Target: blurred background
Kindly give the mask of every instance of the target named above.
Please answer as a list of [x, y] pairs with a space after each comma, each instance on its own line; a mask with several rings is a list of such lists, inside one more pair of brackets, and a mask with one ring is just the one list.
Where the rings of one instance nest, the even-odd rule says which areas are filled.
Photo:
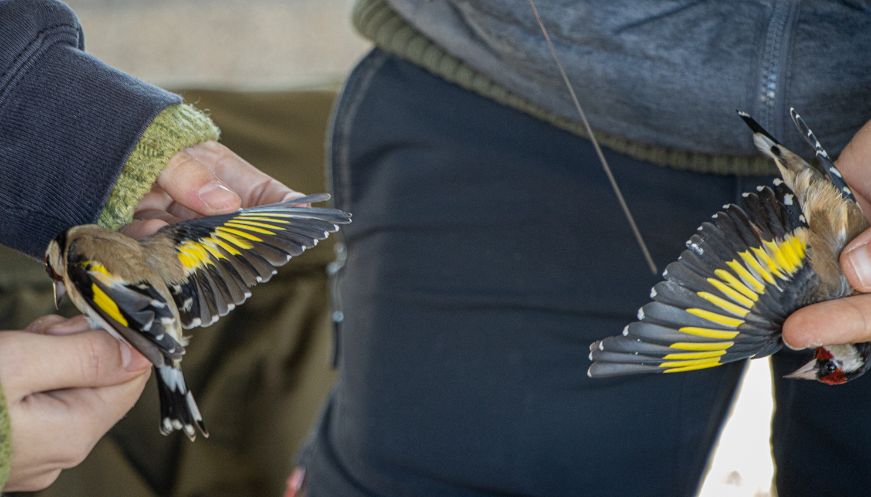
[[77, 13], [84, 28], [86, 49], [108, 63], [155, 83], [176, 88], [284, 89], [337, 84], [369, 44], [353, 32], [349, 20], [353, 0], [152, 0], [145, 2], [130, 0], [73, 0], [67, 2]]
[[[187, 99], [210, 111], [224, 131], [224, 140], [255, 164], [268, 170], [292, 186], [304, 191], [320, 190], [323, 134], [333, 93], [356, 60], [367, 50], [368, 43], [353, 33], [349, 22], [352, 0], [339, 0], [67, 0], [84, 24], [86, 50], [109, 64], [158, 85], [182, 92]], [[289, 318], [299, 330], [288, 341], [280, 358], [270, 358], [255, 350], [235, 354], [242, 361], [279, 364], [294, 380], [273, 386], [268, 379], [269, 372], [241, 369], [230, 375], [201, 377], [199, 394], [213, 435], [221, 433], [215, 423], [246, 424], [244, 432], [196, 442], [196, 451], [187, 452], [186, 445], [157, 436], [153, 446], [133, 450], [124, 443], [142, 436], [141, 423], [157, 435], [156, 408], [150, 404], [143, 414], [132, 413], [107, 442], [103, 443], [77, 474], [68, 471], [46, 495], [80, 495], [70, 490], [81, 487], [81, 495], [138, 495], [137, 485], [161, 495], [234, 495], [233, 486], [245, 484], [223, 482], [220, 472], [245, 471], [244, 461], [230, 463], [238, 453], [257, 452], [257, 447], [242, 448], [230, 438], [255, 433], [248, 445], [257, 443], [255, 423], [281, 422], [281, 416], [294, 416], [293, 427], [282, 435], [261, 427], [262, 439], [274, 444], [267, 457], [252, 456], [258, 465], [273, 464], [277, 467], [270, 480], [246, 483], [275, 495], [293, 464], [292, 457], [329, 386], [329, 328], [325, 299], [319, 298], [306, 303]], [[705, 497], [770, 497], [772, 466], [768, 445], [771, 410], [770, 372], [766, 361], [756, 361], [749, 369], [739, 397], [725, 429], [700, 496]], [[286, 283], [276, 284], [278, 296], [256, 296], [242, 309], [279, 314], [287, 295], [327, 291], [322, 269], [332, 255], [326, 246], [291, 272], [281, 272]], [[274, 419], [210, 413], [208, 408], [228, 410], [220, 401], [240, 383], [261, 397], [246, 402], [261, 406], [277, 395], [284, 395], [284, 409]], [[183, 481], [179, 475], [148, 468], [148, 459], [168, 446], [183, 451], [174, 458], [191, 467], [216, 466], [213, 487]], [[244, 347], [213, 338], [233, 330], [207, 330], [207, 339], [194, 339], [189, 367], [196, 361], [206, 364], [228, 347]], [[93, 476], [120, 457], [133, 461], [124, 472], [124, 483], [111, 483], [118, 475]], [[153, 392], [146, 392], [142, 402], [154, 404]], [[253, 326], [248, 317], [240, 317], [237, 322]], [[307, 287], [300, 289], [294, 281], [304, 281]], [[213, 347], [214, 356], [202, 351]]]

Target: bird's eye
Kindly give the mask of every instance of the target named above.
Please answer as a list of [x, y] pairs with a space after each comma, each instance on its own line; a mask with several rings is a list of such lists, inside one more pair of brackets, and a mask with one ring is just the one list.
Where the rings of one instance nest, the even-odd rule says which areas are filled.
[[62, 277], [57, 273], [51, 265], [49, 261], [49, 257], [46, 255], [45, 262], [45, 270], [48, 275], [52, 280], [57, 281], [62, 281]]
[[833, 373], [837, 370], [837, 365], [833, 362], [835, 361], [827, 361], [821, 366], [821, 371], [823, 375], [829, 375]]

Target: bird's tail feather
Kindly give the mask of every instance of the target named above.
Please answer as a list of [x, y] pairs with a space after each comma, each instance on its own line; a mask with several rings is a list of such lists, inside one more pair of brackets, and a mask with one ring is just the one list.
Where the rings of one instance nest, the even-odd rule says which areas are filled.
[[856, 201], [852, 191], [846, 183], [841, 173], [836, 167], [828, 153], [823, 147], [813, 132], [804, 121], [794, 108], [790, 108], [790, 114], [797, 129], [801, 132], [807, 143], [813, 147], [818, 160], [820, 168], [829, 180], [838, 190], [844, 199], [852, 202]]
[[160, 430], [162, 434], [167, 435], [174, 431], [181, 430], [193, 441], [196, 437], [197, 430], [205, 437], [209, 437], [200, 412], [191, 392], [187, 388], [182, 372], [179, 368], [168, 365], [157, 367], [157, 383], [160, 401], [161, 421]]
[[754, 143], [758, 150], [773, 160], [781, 171], [781, 176], [787, 176], [789, 172], [795, 174], [809, 168], [820, 170], [815, 168], [801, 157], [784, 146], [747, 113], [739, 110], [738, 114], [748, 127], [752, 130]]

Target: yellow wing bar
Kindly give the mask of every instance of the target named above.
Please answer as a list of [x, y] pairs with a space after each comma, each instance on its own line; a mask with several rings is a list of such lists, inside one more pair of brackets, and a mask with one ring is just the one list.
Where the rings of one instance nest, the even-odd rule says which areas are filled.
[[[766, 284], [777, 286], [778, 280], [785, 281], [805, 264], [807, 252], [807, 234], [805, 228], [800, 228], [782, 240], [764, 241], [761, 246], [749, 248], [738, 253], [738, 257], [725, 263], [728, 269], [720, 268], [714, 271], [715, 276], [706, 279], [721, 295], [717, 295], [704, 291], [695, 292], [697, 295], [729, 314], [740, 317], [745, 317], [758, 299], [766, 290]], [[739, 320], [700, 309], [688, 309], [687, 312], [720, 325], [735, 327], [740, 326]]]

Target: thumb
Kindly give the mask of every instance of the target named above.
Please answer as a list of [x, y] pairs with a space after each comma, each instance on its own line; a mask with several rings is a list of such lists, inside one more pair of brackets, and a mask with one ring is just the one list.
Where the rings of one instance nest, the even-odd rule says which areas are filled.
[[4, 382], [3, 386], [8, 395], [22, 397], [39, 392], [79, 387], [93, 387], [113, 385], [126, 382], [145, 371], [151, 365], [146, 359], [128, 345], [113, 338], [103, 331], [94, 330], [62, 336], [17, 332], [3, 333], [0, 339], [0, 374]]
[[[843, 150], [837, 160], [836, 164], [853, 191], [862, 210], [866, 217], [871, 216], [871, 176], [866, 173], [871, 165], [871, 120], [857, 132]], [[871, 292], [871, 240], [871, 230], [866, 230], [848, 243], [840, 254], [840, 263], [842, 270], [853, 288], [864, 293]]]
[[201, 215], [212, 215], [231, 212], [241, 207], [242, 201], [239, 195], [228, 187], [210, 168], [187, 151], [183, 150], [174, 155], [167, 166], [158, 176], [157, 183], [175, 202]]
[[840, 262], [841, 268], [848, 281], [853, 288], [860, 292], [865, 293], [871, 292], [871, 229], [868, 229], [857, 236], [845, 246], [840, 256]]

